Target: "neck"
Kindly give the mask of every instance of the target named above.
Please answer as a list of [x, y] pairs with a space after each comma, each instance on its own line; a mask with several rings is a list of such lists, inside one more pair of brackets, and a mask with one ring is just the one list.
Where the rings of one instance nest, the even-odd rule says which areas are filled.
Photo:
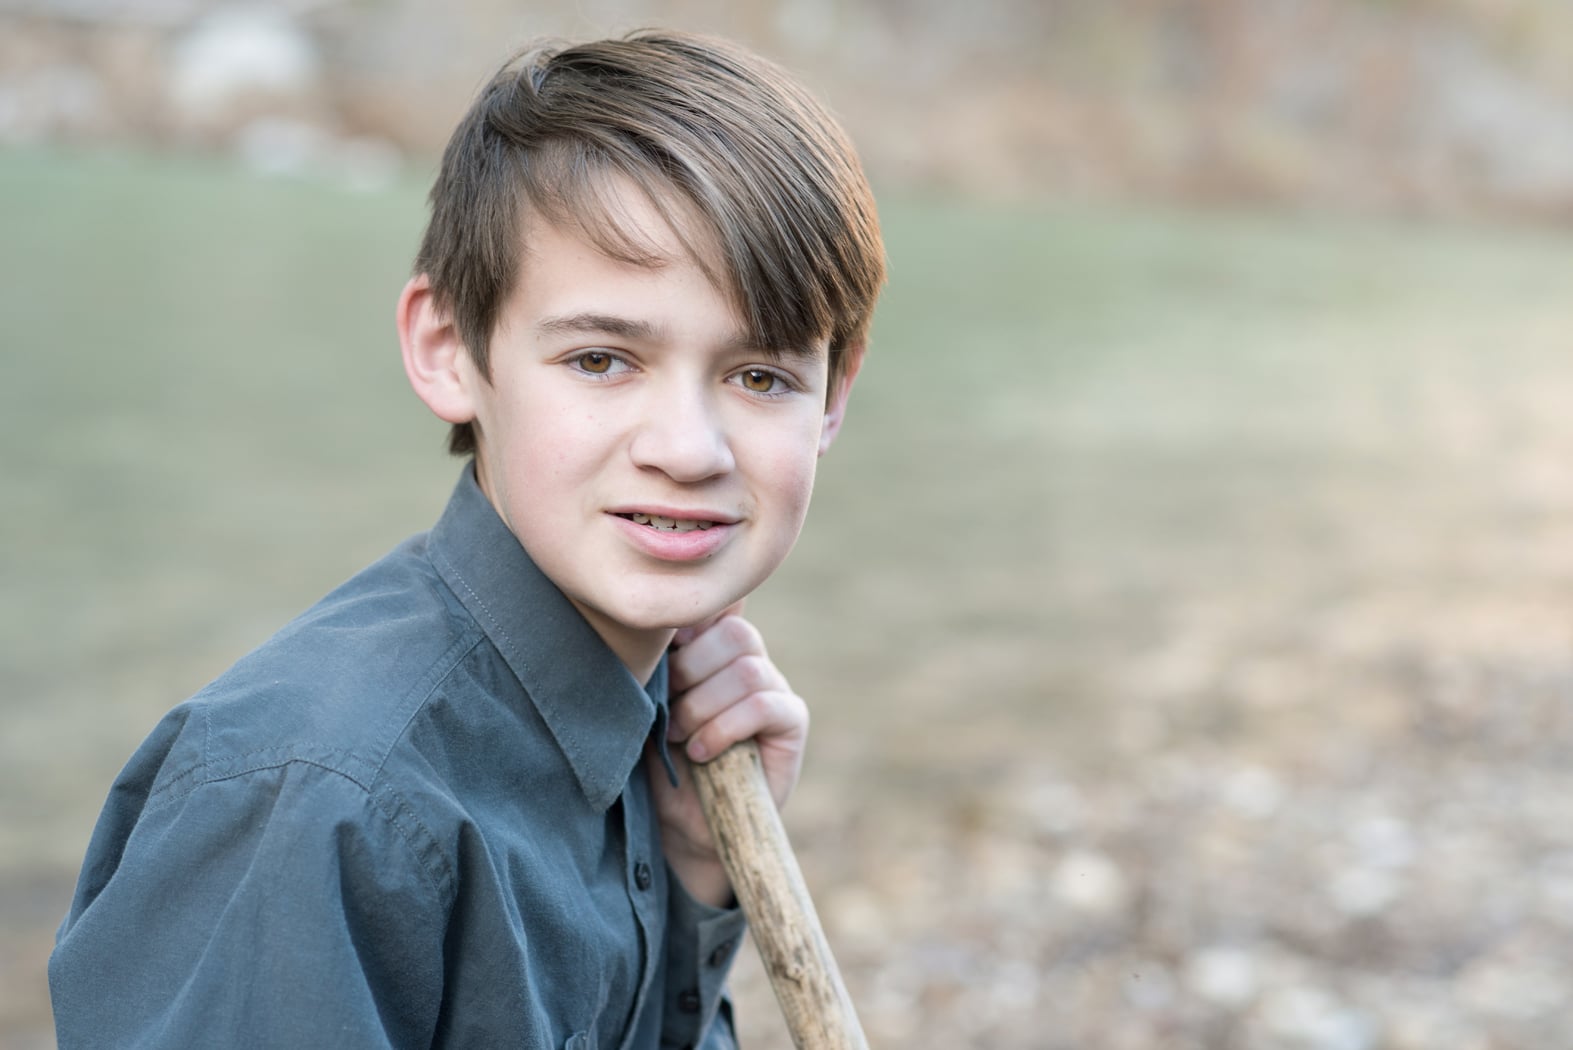
[[642, 684], [650, 679], [676, 633], [674, 628], [638, 629], [612, 620], [596, 610], [585, 606], [570, 597], [571, 602], [638, 682]]

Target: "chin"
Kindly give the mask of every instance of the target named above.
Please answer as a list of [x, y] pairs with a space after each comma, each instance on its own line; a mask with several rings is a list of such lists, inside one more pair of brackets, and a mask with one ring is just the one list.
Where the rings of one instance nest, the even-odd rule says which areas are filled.
[[695, 625], [712, 619], [747, 593], [741, 591], [735, 594], [692, 596], [651, 596], [649, 600], [629, 602], [615, 611], [616, 617], [625, 627], [637, 630], [673, 629]]

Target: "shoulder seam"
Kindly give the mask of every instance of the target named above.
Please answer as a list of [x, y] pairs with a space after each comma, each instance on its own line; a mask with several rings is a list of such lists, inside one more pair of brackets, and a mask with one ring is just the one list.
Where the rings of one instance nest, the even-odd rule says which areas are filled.
[[429, 827], [384, 776], [387, 760], [437, 689], [449, 678], [467, 655], [486, 640], [485, 633], [474, 626], [459, 630], [458, 636], [402, 696], [409, 713], [379, 753], [368, 754], [345, 748], [288, 746], [262, 748], [227, 756], [222, 768], [214, 764], [210, 750], [211, 714], [203, 708], [201, 759], [159, 785], [147, 798], [146, 809], [150, 811], [173, 805], [191, 796], [202, 786], [292, 764], [310, 765], [337, 775], [359, 787], [406, 844], [423, 876], [440, 899], [447, 899], [457, 884], [454, 865]]
[[[396, 833], [409, 852], [424, 880], [439, 900], [448, 900], [456, 883], [452, 865], [427, 827], [422, 823], [402, 796], [385, 782], [375, 789], [347, 771], [327, 762], [296, 754], [291, 754], [271, 761], [256, 761], [246, 766], [197, 781], [186, 791], [160, 799], [157, 805], [149, 804], [147, 812], [168, 807], [192, 796], [202, 787], [247, 777], [254, 773], [296, 765], [309, 766], [334, 775], [354, 785]], [[435, 874], [427, 857], [428, 852], [435, 857], [441, 870]], [[240, 757], [257, 756], [286, 749], [264, 749]], [[324, 754], [349, 754], [338, 749], [323, 749]], [[411, 833], [410, 824], [419, 830], [419, 836]], [[195, 768], [181, 776], [186, 777], [196, 772]]]

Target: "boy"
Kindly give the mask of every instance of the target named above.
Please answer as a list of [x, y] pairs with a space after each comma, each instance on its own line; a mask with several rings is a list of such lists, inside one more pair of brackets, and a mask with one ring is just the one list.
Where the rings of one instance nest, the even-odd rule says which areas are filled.
[[396, 315], [406, 370], [417, 396], [451, 427], [450, 449], [471, 458], [440, 521], [332, 593], [162, 722], [123, 771], [101, 816], [49, 970], [60, 1045], [598, 1047], [727, 1046], [733, 1039], [721, 988], [742, 924], [693, 793], [687, 767], [746, 737], [758, 739], [778, 805], [797, 780], [808, 716], [737, 607], [789, 552], [806, 511], [816, 462], [839, 430], [884, 270], [873, 202], [852, 150], [831, 117], [772, 65], [718, 42], [667, 33], [521, 55], [485, 88], [449, 142], [432, 196], [432, 218]]

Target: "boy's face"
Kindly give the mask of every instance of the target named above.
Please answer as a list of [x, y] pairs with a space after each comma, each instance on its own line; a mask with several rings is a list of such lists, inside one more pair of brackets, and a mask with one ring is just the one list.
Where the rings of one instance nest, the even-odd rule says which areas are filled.
[[501, 314], [490, 345], [491, 381], [479, 374], [466, 351], [456, 362], [463, 414], [476, 424], [480, 486], [528, 553], [630, 666], [652, 661], [666, 645], [671, 628], [705, 621], [753, 590], [784, 560], [799, 533], [810, 499], [818, 456], [835, 434], [855, 366], [827, 404], [828, 352], [824, 342], [775, 358], [752, 345], [730, 301], [708, 279], [643, 195], [628, 185], [620, 197], [625, 213], [667, 259], [660, 267], [642, 267], [611, 259], [572, 231], [533, 221], [517, 287]]

